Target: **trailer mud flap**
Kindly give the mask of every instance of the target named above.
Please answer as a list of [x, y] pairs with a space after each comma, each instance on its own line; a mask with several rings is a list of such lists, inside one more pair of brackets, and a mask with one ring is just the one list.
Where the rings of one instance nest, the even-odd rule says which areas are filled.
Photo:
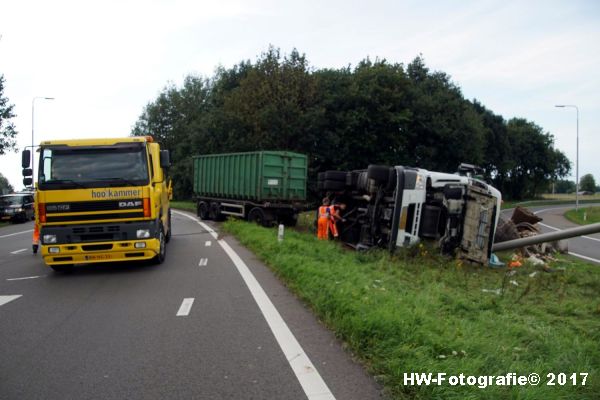
[[488, 264], [491, 249], [495, 219], [495, 213], [496, 199], [477, 187], [470, 185], [467, 189], [462, 241], [458, 251], [458, 257], [486, 265]]

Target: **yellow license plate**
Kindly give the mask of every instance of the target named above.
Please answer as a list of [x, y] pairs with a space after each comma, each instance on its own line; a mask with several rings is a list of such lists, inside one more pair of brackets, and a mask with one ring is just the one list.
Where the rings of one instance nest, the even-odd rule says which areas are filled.
[[112, 259], [112, 255], [108, 254], [103, 254], [99, 255], [88, 255], [86, 256], [86, 260], [94, 261], [101, 260], [107, 260]]

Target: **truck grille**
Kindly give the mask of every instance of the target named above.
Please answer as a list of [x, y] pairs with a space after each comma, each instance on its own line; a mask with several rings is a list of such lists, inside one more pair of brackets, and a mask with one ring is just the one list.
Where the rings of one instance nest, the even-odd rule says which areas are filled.
[[[124, 200], [88, 201], [82, 202], [60, 203], [46, 203], [46, 212], [47, 222], [93, 221], [112, 219], [144, 218], [143, 205], [143, 199], [126, 199]], [[86, 215], [63, 215], [68, 213], [97, 212], [101, 212], [105, 210], [105, 213], [92, 214]], [[128, 212], [114, 212], [116, 211], [130, 211]], [[63, 214], [58, 216], [54, 214]]]

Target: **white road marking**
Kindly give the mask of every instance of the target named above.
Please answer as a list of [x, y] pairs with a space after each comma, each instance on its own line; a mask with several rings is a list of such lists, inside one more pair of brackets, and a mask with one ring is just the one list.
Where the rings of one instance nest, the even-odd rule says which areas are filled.
[[194, 298], [184, 298], [180, 307], [176, 315], [177, 316], [188, 316], [192, 307], [194, 300]]
[[18, 232], [1, 236], [0, 235], [0, 239], [7, 237], [9, 237], [21, 234], [33, 232], [33, 229], [29, 230], [23, 231], [22, 232]]
[[576, 253], [572, 252], [569, 252], [568, 254], [576, 257], [581, 258], [585, 260], [592, 261], [598, 263], [600, 263], [600, 260], [596, 259], [586, 256]]
[[[315, 367], [277, 310], [247, 266], [234, 250], [222, 239], [217, 241], [233, 262], [256, 302], [284, 354], [309, 400], [325, 399], [330, 400], [335, 400], [335, 398]], [[217, 233], [209, 226], [193, 217], [183, 213], [175, 212], [192, 220], [205, 229], [217, 240]]]
[[212, 242], [210, 241], [206, 241], [205, 244], [206, 247], [210, 247], [212, 244]]
[[17, 254], [21, 253], [28, 250], [26, 249], [28, 248], [23, 248], [25, 249], [20, 249], [15, 251], [9, 252], [12, 254]]
[[44, 277], [47, 275], [42, 275], [38, 276], [31, 276], [27, 277], [15, 278], [5, 279], [8, 281], [13, 281], [24, 280], [40, 278], [40, 277]]
[[198, 266], [207, 266], [208, 260], [207, 258], [201, 258], [199, 262]]
[[10, 302], [22, 296], [22, 295], [6, 295], [4, 296], [0, 296], [0, 306], [1, 306]]

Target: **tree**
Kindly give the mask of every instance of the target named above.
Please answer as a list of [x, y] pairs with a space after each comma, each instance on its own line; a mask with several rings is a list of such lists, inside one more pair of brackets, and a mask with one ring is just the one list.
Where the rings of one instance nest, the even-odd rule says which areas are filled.
[[596, 189], [596, 183], [594, 178], [592, 174], [586, 174], [580, 178], [580, 186], [579, 190], [582, 191], [587, 191], [593, 193], [595, 193]]
[[567, 193], [571, 193], [575, 192], [576, 188], [575, 182], [570, 180], [558, 180], [555, 182], [555, 186], [554, 188], [555, 192], [560, 194]]
[[14, 189], [7, 179], [8, 178], [4, 177], [0, 172], [0, 195], [2, 195], [14, 192]]
[[0, 75], [0, 156], [11, 150], [16, 151], [16, 138], [17, 132], [11, 119], [16, 116], [13, 111], [14, 105], [9, 103], [8, 98], [4, 97], [4, 84], [5, 80], [3, 75]]

